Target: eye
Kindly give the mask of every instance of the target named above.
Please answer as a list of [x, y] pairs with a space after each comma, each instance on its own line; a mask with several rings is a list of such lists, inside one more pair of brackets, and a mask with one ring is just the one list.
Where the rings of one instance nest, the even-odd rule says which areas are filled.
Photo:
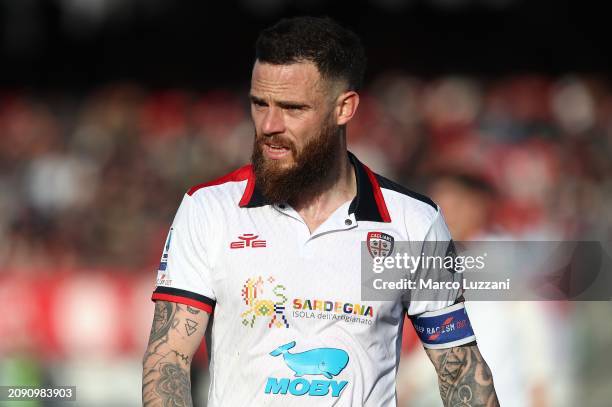
[[265, 101], [260, 100], [251, 99], [252, 106], [253, 105], [257, 107], [264, 107], [268, 105], [264, 102]]
[[283, 109], [292, 112], [298, 112], [304, 110], [304, 107], [300, 105], [287, 105], [283, 106]]

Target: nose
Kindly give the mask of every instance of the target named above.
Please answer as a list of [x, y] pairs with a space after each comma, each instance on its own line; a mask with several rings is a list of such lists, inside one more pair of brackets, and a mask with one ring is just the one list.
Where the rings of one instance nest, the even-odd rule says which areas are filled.
[[274, 134], [283, 133], [285, 130], [284, 118], [282, 113], [282, 109], [276, 108], [278, 107], [270, 106], [267, 110], [262, 123], [262, 131], [264, 135], [272, 135]]

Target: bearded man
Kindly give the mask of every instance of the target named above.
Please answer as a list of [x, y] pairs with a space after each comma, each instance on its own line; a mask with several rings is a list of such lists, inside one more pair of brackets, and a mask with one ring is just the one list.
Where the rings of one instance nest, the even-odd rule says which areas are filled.
[[[357, 35], [328, 18], [301, 17], [283, 20], [261, 32], [258, 39], [250, 89], [251, 113], [255, 129], [252, 163], [217, 180], [195, 186], [184, 197], [168, 235], [152, 299], [156, 302], [155, 315], [143, 366], [143, 403], [148, 406], [191, 405], [189, 373], [193, 354], [199, 346], [211, 316], [211, 381], [207, 406], [395, 406], [395, 382], [404, 316], [410, 316], [418, 332], [437, 332], [420, 337], [438, 373], [442, 399], [446, 406], [498, 406], [491, 374], [479, 351], [459, 291], [446, 291], [427, 301], [414, 301], [402, 291], [386, 301], [373, 301], [362, 298], [361, 261], [364, 244], [373, 258], [392, 254], [395, 241], [436, 241], [450, 247], [451, 238], [438, 206], [426, 197], [409, 190], [371, 171], [347, 150], [346, 127], [357, 111], [365, 66], [365, 54]], [[462, 322], [449, 329], [452, 319]]]

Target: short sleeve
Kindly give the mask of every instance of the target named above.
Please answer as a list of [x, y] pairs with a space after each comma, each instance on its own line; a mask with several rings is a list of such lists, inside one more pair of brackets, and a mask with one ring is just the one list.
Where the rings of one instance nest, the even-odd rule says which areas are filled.
[[[455, 273], [453, 267], [446, 267], [449, 257], [455, 258], [456, 254], [450, 233], [439, 208], [423, 241], [418, 243], [421, 247], [421, 257], [432, 260], [423, 261], [414, 277], [419, 280], [436, 283], [460, 282], [461, 274]], [[412, 291], [404, 301], [404, 306], [409, 316], [413, 316], [426, 312], [436, 311], [454, 304], [462, 294], [462, 289], [449, 288], [428, 290], [426, 294], [420, 291], [421, 283], [418, 281], [417, 289]]]
[[186, 194], [180, 205], [168, 234], [164, 247], [157, 276], [156, 286], [151, 299], [182, 303], [212, 313], [215, 305], [216, 300], [210, 266], [207, 255], [207, 221], [205, 212], [192, 195]]

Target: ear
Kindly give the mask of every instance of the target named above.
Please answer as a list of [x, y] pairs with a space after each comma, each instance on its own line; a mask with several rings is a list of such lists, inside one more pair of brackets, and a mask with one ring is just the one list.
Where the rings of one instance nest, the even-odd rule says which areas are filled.
[[344, 125], [350, 121], [356, 112], [359, 102], [359, 96], [357, 92], [353, 91], [346, 91], [340, 95], [337, 99], [336, 112], [336, 119], [337, 125]]

